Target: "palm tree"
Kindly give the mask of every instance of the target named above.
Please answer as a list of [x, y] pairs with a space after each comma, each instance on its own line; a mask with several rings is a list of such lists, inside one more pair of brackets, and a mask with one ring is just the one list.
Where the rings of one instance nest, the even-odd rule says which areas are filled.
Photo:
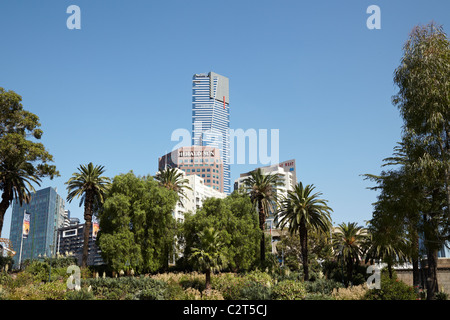
[[333, 210], [326, 204], [328, 201], [318, 197], [322, 195], [320, 192], [314, 193], [315, 185], [307, 185], [305, 188], [300, 181], [293, 189], [288, 191], [287, 195], [280, 200], [278, 210], [280, 219], [278, 225], [282, 229], [287, 226], [291, 234], [298, 233], [300, 238], [301, 255], [305, 281], [309, 280], [308, 245], [308, 230], [327, 233], [331, 227], [331, 219], [330, 214]]
[[363, 250], [367, 241], [368, 234], [363, 227], [359, 226], [355, 222], [351, 223], [350, 222], [346, 224], [342, 222], [333, 233], [332, 242], [333, 247], [339, 259], [346, 265], [347, 277], [346, 285], [352, 284], [352, 275], [354, 266], [358, 263], [364, 252]]
[[392, 280], [393, 275], [392, 268], [394, 264], [407, 261], [413, 246], [407, 236], [403, 231], [404, 226], [398, 224], [389, 216], [383, 214], [383, 212], [375, 211], [373, 219], [370, 220], [368, 240], [368, 249], [366, 253], [365, 263], [369, 261], [372, 263], [376, 260], [378, 260], [386, 263], [388, 268], [389, 276]]
[[261, 169], [259, 168], [249, 173], [251, 174], [243, 181], [244, 191], [249, 194], [251, 200], [254, 206], [258, 208], [259, 224], [262, 234], [260, 245], [260, 255], [262, 265], [265, 261], [265, 234], [264, 234], [266, 218], [271, 211], [275, 211], [275, 206], [277, 199], [277, 187], [285, 185], [281, 181], [279, 175], [275, 174], [263, 174]]
[[189, 259], [193, 261], [200, 266], [199, 267], [205, 271], [205, 286], [206, 290], [211, 290], [211, 272], [219, 269], [224, 265], [225, 259], [222, 251], [223, 249], [223, 244], [220, 238], [220, 233], [212, 227], [208, 227], [198, 233], [199, 240], [200, 242], [198, 247], [192, 248], [192, 252]]
[[13, 200], [19, 201], [21, 206], [24, 202], [28, 204], [31, 198], [30, 193], [35, 191], [32, 182], [40, 186], [41, 179], [36, 175], [33, 167], [29, 162], [11, 161], [5, 160], [0, 162], [0, 189], [2, 192], [2, 199], [0, 203], [0, 236], [3, 225], [3, 219], [6, 211]]
[[67, 200], [69, 203], [76, 197], [81, 197], [80, 206], [84, 203], [84, 217], [85, 221], [84, 232], [84, 239], [82, 259], [82, 267], [86, 267], [89, 247], [89, 233], [91, 229], [93, 212], [96, 206], [103, 204], [105, 195], [110, 183], [110, 178], [101, 175], [105, 172], [104, 166], [96, 165], [95, 168], [92, 162], [87, 165], [81, 165], [78, 169], [79, 172], [73, 173], [72, 177], [66, 182], [68, 192]]
[[168, 168], [164, 169], [159, 169], [155, 177], [159, 184], [167, 189], [175, 191], [179, 195], [180, 199], [186, 197], [184, 189], [192, 190], [192, 188], [188, 185], [189, 181], [187, 178], [184, 178], [183, 172], [176, 168]]

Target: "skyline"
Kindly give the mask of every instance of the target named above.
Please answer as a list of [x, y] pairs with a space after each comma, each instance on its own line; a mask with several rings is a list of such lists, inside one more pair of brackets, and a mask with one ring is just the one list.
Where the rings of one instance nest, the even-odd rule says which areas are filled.
[[[405, 41], [414, 26], [432, 21], [443, 25], [448, 35], [450, 22], [448, 1], [350, 1], [343, 3], [317, 1], [313, 3], [258, 1], [237, 2], [186, 1], [154, 2], [137, 0], [130, 4], [123, 1], [51, 1], [39, 4], [29, 1], [5, 1], [0, 4], [0, 28], [6, 30], [2, 40], [9, 48], [0, 52], [0, 86], [22, 95], [24, 108], [39, 116], [44, 133], [42, 142], [53, 156], [61, 176], [52, 181], [45, 179], [37, 189], [56, 186], [63, 199], [68, 195], [64, 184], [82, 163], [103, 164], [109, 177], [132, 170], [139, 175], [156, 174], [159, 157], [170, 152], [177, 142], [171, 141], [171, 133], [179, 127], [191, 131], [192, 91], [192, 74], [213, 71], [230, 78], [231, 128], [280, 130], [280, 161], [296, 159], [297, 179], [305, 184], [314, 184], [333, 209], [332, 218], [335, 223], [354, 221], [362, 225], [370, 219], [377, 192], [365, 189], [373, 185], [359, 175], [367, 173], [377, 174], [381, 172], [382, 159], [390, 156], [396, 143], [400, 139], [402, 122], [390, 99], [397, 91], [393, 84], [393, 71], [398, 67]], [[381, 7], [381, 30], [370, 30], [366, 27], [367, 9], [372, 3]], [[81, 7], [81, 30], [67, 30], [67, 7], [73, 3]], [[242, 174], [263, 164], [231, 164], [231, 183]], [[83, 220], [83, 209], [75, 201], [66, 205], [72, 216]], [[2, 237], [9, 237], [11, 206], [6, 213]]]

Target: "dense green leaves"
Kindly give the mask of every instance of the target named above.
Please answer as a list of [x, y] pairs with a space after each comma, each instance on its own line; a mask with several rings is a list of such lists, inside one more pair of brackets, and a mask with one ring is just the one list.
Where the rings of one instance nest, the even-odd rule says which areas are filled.
[[21, 96], [12, 91], [6, 91], [0, 87], [0, 190], [2, 194], [0, 205], [0, 235], [3, 227], [3, 219], [6, 211], [15, 197], [21, 204], [29, 201], [29, 194], [34, 191], [33, 184], [39, 185], [42, 178], [47, 177], [52, 179], [59, 174], [55, 166], [50, 164], [53, 160], [53, 156], [47, 151], [42, 143], [37, 142], [42, 136], [43, 132], [40, 128], [40, 124], [38, 116], [30, 112], [23, 109]]
[[172, 216], [172, 212], [178, 199], [175, 192], [159, 186], [150, 176], [142, 177], [135, 176], [132, 171], [115, 177], [114, 178], [102, 210], [99, 212], [100, 226], [98, 241], [104, 259], [112, 269], [117, 271], [133, 269], [139, 272], [154, 272], [162, 268], [167, 267], [169, 254], [172, 249], [175, 233], [175, 221]]
[[187, 215], [185, 221], [180, 241], [184, 246], [184, 256], [190, 256], [193, 247], [199, 247], [199, 240], [198, 234], [204, 230], [211, 227], [220, 232], [220, 239], [223, 244], [222, 250], [227, 262], [227, 267], [233, 270], [248, 270], [255, 264], [258, 258], [258, 240], [260, 237], [260, 231], [258, 227], [258, 221], [250, 200], [247, 196], [236, 193], [234, 193], [224, 199], [216, 199], [212, 198], [208, 199], [203, 203], [203, 207], [194, 215]]

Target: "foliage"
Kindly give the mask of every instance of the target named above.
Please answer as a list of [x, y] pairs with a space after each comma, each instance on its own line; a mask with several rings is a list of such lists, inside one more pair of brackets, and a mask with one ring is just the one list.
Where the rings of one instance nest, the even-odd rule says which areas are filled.
[[262, 283], [250, 280], [251, 281], [247, 281], [245, 286], [241, 289], [240, 294], [243, 300], [270, 300], [272, 292], [271, 287], [263, 284]]
[[367, 242], [368, 237], [367, 230], [353, 222], [354, 223], [341, 223], [333, 233], [332, 240], [333, 247], [337, 255], [338, 260], [345, 264], [347, 272], [346, 284], [348, 285], [353, 283], [353, 271], [355, 267], [359, 262], [365, 251], [365, 245]]
[[302, 300], [306, 297], [307, 293], [304, 283], [300, 281], [289, 280], [285, 280], [280, 282], [273, 286], [272, 291], [272, 299], [277, 300]]
[[249, 197], [254, 207], [258, 209], [259, 227], [261, 231], [260, 240], [260, 258], [261, 264], [264, 264], [266, 251], [265, 240], [265, 233], [264, 235], [266, 217], [271, 213], [275, 213], [276, 209], [277, 195], [278, 187], [284, 186], [284, 184], [278, 174], [264, 174], [260, 168], [259, 168], [250, 172], [248, 177], [243, 181], [243, 185], [245, 192]]
[[177, 199], [176, 193], [158, 185], [151, 176], [137, 177], [132, 172], [115, 176], [102, 209], [99, 213], [100, 229], [97, 239], [103, 258], [113, 271], [126, 270], [132, 269], [140, 273], [147, 272], [154, 272], [167, 267], [169, 254], [172, 249], [173, 240], [175, 235], [175, 221], [172, 215], [172, 211], [175, 206]]
[[168, 189], [168, 190], [172, 190], [176, 192], [181, 198], [186, 197], [184, 189], [188, 189], [191, 190], [191, 187], [188, 186], [189, 180], [184, 177], [183, 179], [184, 175], [182, 171], [176, 168], [167, 168], [165, 169], [160, 169], [155, 176], [155, 180], [159, 182], [160, 185]]
[[[220, 239], [223, 244], [222, 252], [226, 261], [225, 267], [235, 271], [242, 270], [249, 270], [255, 265], [258, 259], [258, 241], [260, 233], [255, 215], [250, 200], [245, 196], [235, 193], [224, 199], [219, 199], [211, 198], [205, 200], [201, 209], [194, 215], [186, 215], [185, 220], [178, 238], [179, 243], [184, 245], [184, 257], [191, 257], [192, 249], [198, 245], [199, 240], [198, 235], [202, 230], [212, 227], [217, 230], [220, 230]], [[191, 265], [185, 260], [179, 261], [188, 267]]]
[[327, 234], [331, 227], [331, 219], [330, 214], [333, 210], [326, 204], [329, 201], [319, 198], [321, 192], [313, 193], [315, 187], [312, 185], [303, 186], [302, 182], [299, 182], [293, 189], [288, 191], [286, 196], [279, 201], [279, 210], [278, 208], [279, 220], [278, 225], [281, 229], [288, 228], [290, 234], [299, 234], [301, 255], [305, 281], [309, 280], [308, 240], [308, 232], [311, 230]]
[[333, 289], [332, 296], [334, 299], [339, 300], [364, 300], [368, 291], [367, 285], [366, 284], [362, 284], [360, 285], [354, 286], [350, 286], [346, 288], [341, 288]]
[[248, 282], [247, 279], [235, 273], [220, 273], [213, 276], [211, 280], [212, 288], [221, 292], [225, 300], [238, 300], [242, 298], [241, 294], [243, 289]]
[[316, 294], [331, 295], [334, 289], [339, 289], [344, 287], [343, 284], [334, 280], [322, 278], [323, 279], [318, 279], [314, 281], [309, 281], [305, 282], [305, 287], [308, 293]]
[[408, 285], [396, 277], [390, 278], [386, 272], [383, 269], [381, 273], [381, 278], [380, 289], [374, 289], [368, 290], [365, 295], [364, 299], [371, 300], [417, 300], [418, 296], [413, 287]]
[[40, 140], [44, 132], [40, 128], [39, 116], [23, 109], [22, 101], [22, 97], [13, 91], [6, 91], [0, 87], [0, 190], [2, 194], [0, 205], [0, 236], [2, 231], [4, 215], [14, 198], [21, 204], [30, 200], [30, 192], [34, 191], [33, 183], [39, 186], [42, 179], [47, 177], [51, 179], [60, 174], [54, 165], [48, 164], [53, 162], [53, 156], [47, 151], [42, 143], [32, 140]]

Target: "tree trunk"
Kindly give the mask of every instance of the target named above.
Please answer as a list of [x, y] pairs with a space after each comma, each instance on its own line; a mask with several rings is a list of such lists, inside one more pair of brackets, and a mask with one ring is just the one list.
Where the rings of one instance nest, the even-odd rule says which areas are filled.
[[87, 267], [87, 263], [89, 251], [89, 244], [90, 234], [92, 223], [93, 198], [92, 194], [88, 191], [86, 194], [85, 202], [84, 217], [85, 221], [84, 232], [83, 251], [82, 256], [82, 262], [81, 266], [83, 267]]
[[411, 253], [412, 258], [413, 276], [413, 286], [418, 287], [420, 284], [420, 280], [419, 259], [419, 239], [416, 232], [413, 234], [412, 245], [412, 255]]
[[393, 263], [389, 262], [387, 267], [388, 267], [389, 278], [392, 279], [393, 277], [392, 264]]
[[427, 287], [427, 300], [434, 300], [435, 298], [436, 293], [438, 293], [437, 271], [438, 251], [437, 249], [427, 249], [428, 275], [426, 283]]
[[0, 203], [0, 237], [1, 237], [4, 219], [5, 214], [13, 198], [8, 191], [3, 191], [2, 196], [2, 200]]
[[260, 243], [260, 252], [261, 264], [264, 264], [265, 262], [265, 215], [263, 207], [261, 202], [259, 200], [258, 204], [259, 218], [260, 228], [262, 232]]
[[210, 291], [211, 289], [211, 270], [212, 269], [208, 268], [206, 270], [205, 278], [206, 276], [205, 283], [205, 289], [206, 291]]
[[302, 261], [304, 273], [304, 280], [307, 281], [309, 280], [309, 273], [308, 258], [307, 237], [308, 239], [307, 233], [307, 229], [305, 225], [304, 219], [302, 218], [299, 225], [300, 246], [301, 248]]

